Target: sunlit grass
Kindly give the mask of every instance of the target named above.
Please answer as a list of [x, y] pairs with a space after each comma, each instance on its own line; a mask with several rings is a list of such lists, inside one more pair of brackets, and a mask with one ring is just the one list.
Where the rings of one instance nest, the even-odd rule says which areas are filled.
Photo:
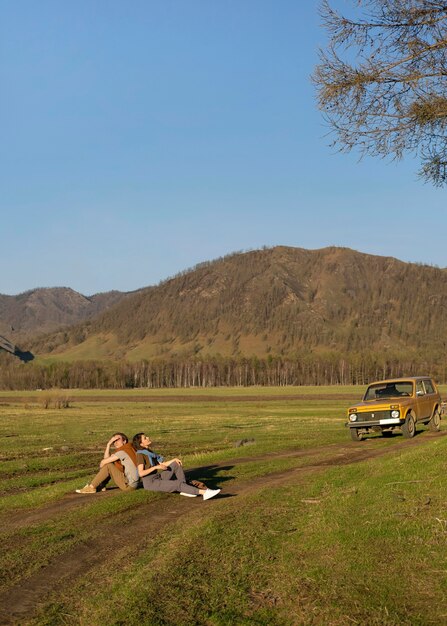
[[[103, 564], [73, 581], [68, 591], [44, 606], [35, 624], [144, 624], [290, 624], [415, 624], [444, 623], [444, 604], [434, 601], [446, 591], [447, 504], [444, 500], [444, 467], [447, 450], [447, 438], [419, 440], [423, 445], [402, 449], [401, 453], [345, 466], [325, 467], [337, 445], [354, 446], [344, 425], [349, 398], [361, 396], [363, 389], [319, 388], [244, 389], [185, 390], [189, 399], [178, 400], [179, 390], [156, 390], [163, 402], [133, 401], [142, 392], [82, 392], [69, 409], [45, 409], [35, 400], [0, 402], [0, 461], [1, 481], [0, 522], [3, 526], [4, 585], [8, 587], [42, 568], [53, 558], [63, 559], [87, 542], [92, 545], [116, 524], [128, 525], [143, 506], [149, 514], [165, 499], [178, 497], [139, 491], [129, 494], [115, 492], [81, 499], [76, 509], [58, 512], [56, 505], [94, 476], [109, 436], [119, 430], [131, 436], [142, 429], [152, 436], [154, 448], [166, 456], [182, 456], [186, 468], [213, 468], [213, 464], [224, 463], [219, 469], [198, 469], [196, 477], [222, 487], [227, 496], [261, 478], [290, 470], [290, 479], [271, 489], [258, 482], [250, 494], [213, 500], [211, 507], [198, 500], [178, 523], [173, 520], [151, 541], [142, 536], [116, 549]], [[401, 438], [372, 437], [360, 445], [365, 449], [392, 449]], [[55, 504], [51, 518], [39, 522], [38, 511]], [[10, 519], [22, 516], [31, 516], [26, 524], [8, 525]], [[169, 578], [163, 594], [159, 594], [159, 579]], [[411, 595], [402, 597], [400, 587], [412, 588]], [[283, 398], [294, 393], [300, 396], [294, 400]], [[102, 402], [88, 399], [104, 394]]]
[[[447, 451], [447, 443], [444, 438], [431, 446], [407, 450], [396, 458], [385, 458], [353, 466], [329, 468], [277, 488], [265, 488], [242, 499], [234, 498], [218, 502], [203, 516], [193, 512], [177, 524], [172, 524], [147, 545], [142, 536], [139, 550], [117, 578], [107, 565], [90, 574], [75, 587], [79, 593], [74, 600], [59, 599], [35, 623], [48, 624], [48, 614], [57, 623], [63, 623], [61, 613], [74, 615], [80, 624], [136, 625], [141, 623], [174, 624], [259, 624], [263, 625], [316, 624], [341, 625], [351, 623], [385, 625], [444, 623], [446, 611], [441, 600], [446, 591], [447, 506], [444, 499], [443, 459]], [[93, 595], [82, 596], [82, 589], [89, 589], [97, 575], [103, 582]], [[160, 593], [160, 580], [164, 575], [170, 580]]]

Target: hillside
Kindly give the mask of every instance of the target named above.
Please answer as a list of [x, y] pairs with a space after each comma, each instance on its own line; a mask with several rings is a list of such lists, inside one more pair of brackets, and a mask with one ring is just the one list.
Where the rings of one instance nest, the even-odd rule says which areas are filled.
[[49, 332], [84, 321], [102, 312], [122, 300], [127, 294], [116, 291], [102, 293], [87, 297], [69, 288], [59, 287], [61, 288], [41, 288], [28, 291], [15, 296], [0, 294], [0, 335], [4, 335], [16, 343], [20, 341], [25, 341], [28, 336]]
[[92, 358], [136, 360], [164, 356], [184, 358], [194, 355], [251, 356], [286, 355], [323, 351], [347, 353], [362, 351], [425, 355], [443, 351], [447, 336], [447, 272], [438, 268], [402, 262], [393, 258], [368, 255], [348, 249], [332, 247], [314, 251], [287, 247], [277, 247], [233, 255], [201, 265], [161, 284], [133, 294], [92, 320], [34, 342], [30, 348], [35, 354], [70, 360]]

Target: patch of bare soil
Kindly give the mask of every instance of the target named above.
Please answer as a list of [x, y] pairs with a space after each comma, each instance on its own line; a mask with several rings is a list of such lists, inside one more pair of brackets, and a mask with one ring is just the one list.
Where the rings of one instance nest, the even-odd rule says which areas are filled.
[[[176, 495], [165, 495], [148, 506], [140, 506], [134, 510], [119, 514], [109, 523], [105, 525], [101, 536], [76, 547], [51, 561], [37, 572], [0, 594], [0, 624], [25, 624], [37, 611], [49, 595], [68, 588], [73, 581], [90, 571], [95, 565], [104, 563], [118, 545], [134, 544], [136, 537], [144, 537], [149, 541], [163, 528], [186, 514], [191, 514], [196, 507], [198, 521], [203, 518], [203, 506], [219, 506], [219, 501], [226, 497], [243, 496], [267, 487], [276, 487], [292, 481], [296, 483], [313, 473], [323, 471], [328, 467], [347, 465], [387, 455], [392, 456], [409, 447], [427, 444], [437, 438], [447, 435], [446, 431], [438, 433], [427, 432], [414, 439], [401, 439], [392, 446], [378, 447], [373, 439], [357, 443], [336, 444], [303, 450], [294, 450], [264, 456], [265, 461], [284, 458], [305, 458], [309, 462], [302, 466], [272, 473], [243, 482], [236, 482], [216, 498], [205, 503], [200, 499], [182, 498]], [[114, 497], [114, 489], [94, 496], [68, 494], [60, 501], [30, 512], [4, 515], [0, 522], [4, 530], [18, 528], [51, 520], [54, 516], [84, 505], [92, 498]], [[245, 462], [254, 461], [253, 457], [246, 457], [207, 467], [191, 469], [189, 474], [206, 480], [220, 469], [227, 469]]]

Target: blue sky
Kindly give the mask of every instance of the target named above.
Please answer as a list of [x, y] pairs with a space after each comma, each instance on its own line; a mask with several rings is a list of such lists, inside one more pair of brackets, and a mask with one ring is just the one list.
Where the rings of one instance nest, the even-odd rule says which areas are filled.
[[[419, 164], [411, 157], [399, 163], [335, 154], [328, 146], [327, 130], [316, 106], [310, 76], [326, 37], [318, 22], [317, 1], [274, 0], [83, 0], [69, 3], [58, 0], [0, 0], [0, 207], [3, 234], [0, 250], [0, 293], [11, 295], [40, 286], [68, 286], [87, 295], [112, 289], [127, 291], [153, 284], [199, 262], [237, 251], [281, 244], [314, 249], [330, 245], [347, 246], [361, 251], [445, 267], [446, 191], [424, 184], [415, 176]], [[337, 0], [337, 6], [348, 7], [348, 0]]]

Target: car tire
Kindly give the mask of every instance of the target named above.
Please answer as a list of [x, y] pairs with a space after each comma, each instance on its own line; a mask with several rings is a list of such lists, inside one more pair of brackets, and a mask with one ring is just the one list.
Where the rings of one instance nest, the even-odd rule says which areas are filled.
[[440, 431], [440, 424], [441, 418], [440, 413], [438, 408], [436, 408], [428, 424], [429, 424], [429, 429], [436, 432]]
[[406, 438], [413, 438], [416, 432], [416, 426], [415, 421], [413, 415], [409, 413], [401, 427], [403, 435]]
[[358, 430], [360, 429], [354, 428], [350, 428], [350, 434], [353, 441], [361, 441], [363, 438], [363, 433]]

